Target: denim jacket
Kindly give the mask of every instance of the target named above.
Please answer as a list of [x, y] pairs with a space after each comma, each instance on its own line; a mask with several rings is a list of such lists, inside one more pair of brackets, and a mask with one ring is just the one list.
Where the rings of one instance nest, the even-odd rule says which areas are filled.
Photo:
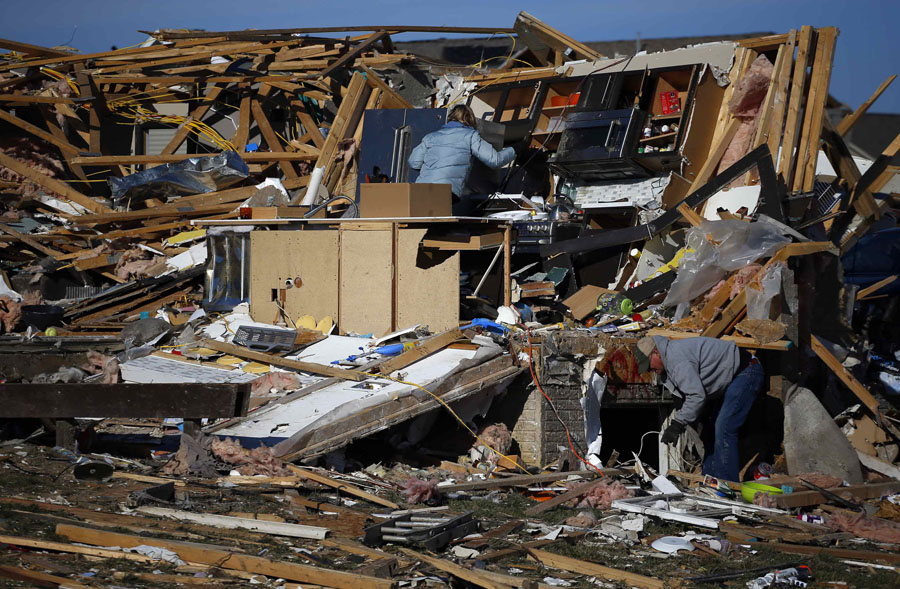
[[411, 153], [408, 161], [411, 168], [421, 170], [416, 183], [431, 183], [450, 184], [454, 195], [461, 196], [466, 193], [466, 185], [472, 164], [471, 157], [475, 157], [489, 167], [498, 168], [507, 164], [515, 158], [515, 151], [510, 146], [498, 152], [473, 129], [455, 121], [447, 123], [440, 129], [425, 136], [421, 142]]

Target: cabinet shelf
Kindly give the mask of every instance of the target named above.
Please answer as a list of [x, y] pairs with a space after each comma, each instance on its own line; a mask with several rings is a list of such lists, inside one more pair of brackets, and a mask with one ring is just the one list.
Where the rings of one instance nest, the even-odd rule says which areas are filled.
[[554, 116], [562, 114], [564, 112], [567, 114], [574, 111], [576, 105], [564, 105], [562, 106], [548, 106], [541, 109], [541, 113], [548, 116]]
[[680, 119], [683, 113], [679, 111], [678, 113], [674, 113], [666, 115], [652, 115], [650, 120], [663, 120], [676, 119]]
[[641, 138], [640, 141], [642, 143], [646, 143], [661, 139], [669, 138], [673, 138], [677, 135], [677, 131], [672, 131], [674, 132], [670, 132], [650, 137], [646, 138]]

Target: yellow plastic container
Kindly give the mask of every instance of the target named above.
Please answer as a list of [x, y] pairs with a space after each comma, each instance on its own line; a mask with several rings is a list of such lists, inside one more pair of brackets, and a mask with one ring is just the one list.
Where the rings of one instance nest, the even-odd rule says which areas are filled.
[[752, 503], [754, 497], [757, 492], [763, 492], [770, 495], [779, 495], [784, 493], [781, 488], [771, 486], [759, 483], [751, 482], [742, 483], [741, 493], [745, 502]]

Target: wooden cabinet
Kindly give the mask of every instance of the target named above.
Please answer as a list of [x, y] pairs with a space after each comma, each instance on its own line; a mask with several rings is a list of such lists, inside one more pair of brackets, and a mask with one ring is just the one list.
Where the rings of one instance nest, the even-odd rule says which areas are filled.
[[252, 231], [250, 240], [251, 314], [253, 320], [275, 324], [285, 316], [293, 321], [304, 315], [312, 315], [317, 321], [328, 315], [335, 319], [339, 333], [352, 332], [379, 336], [420, 323], [437, 332], [457, 327], [459, 319], [459, 253], [441, 251], [420, 247], [427, 228], [402, 227], [390, 222], [360, 222], [333, 227], [283, 231]]

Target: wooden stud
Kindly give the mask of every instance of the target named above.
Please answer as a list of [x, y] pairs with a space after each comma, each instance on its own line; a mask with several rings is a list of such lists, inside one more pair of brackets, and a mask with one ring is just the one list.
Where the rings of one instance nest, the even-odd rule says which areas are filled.
[[887, 89], [897, 76], [893, 74], [883, 81], [870, 98], [865, 101], [860, 107], [840, 121], [836, 130], [842, 136], [846, 135], [850, 130], [867, 111], [886, 89]]
[[805, 101], [806, 74], [814, 43], [812, 26], [802, 26], [799, 37], [797, 55], [795, 60], [788, 107], [781, 146], [781, 153], [776, 172], [783, 175], [786, 185], [790, 187], [792, 183], [794, 172], [794, 164], [796, 160], [795, 150], [800, 137], [801, 125], [801, 115]]
[[313, 471], [298, 467], [288, 463], [288, 468], [295, 474], [303, 478], [319, 483], [373, 503], [395, 510], [401, 508], [398, 504], [383, 498], [361, 490], [354, 486], [331, 478]]
[[344, 370], [330, 366], [293, 360], [270, 354], [255, 351], [239, 346], [205, 338], [201, 343], [205, 347], [237, 357], [282, 367], [325, 376], [340, 378], [346, 380], [361, 381], [367, 379], [368, 375], [349, 370]]
[[794, 192], [809, 192], [814, 188], [815, 172], [826, 105], [837, 36], [837, 30], [833, 27], [825, 27], [818, 30], [815, 59], [810, 80], [810, 89], [805, 109], [803, 131], [794, 179], [793, 188]]

